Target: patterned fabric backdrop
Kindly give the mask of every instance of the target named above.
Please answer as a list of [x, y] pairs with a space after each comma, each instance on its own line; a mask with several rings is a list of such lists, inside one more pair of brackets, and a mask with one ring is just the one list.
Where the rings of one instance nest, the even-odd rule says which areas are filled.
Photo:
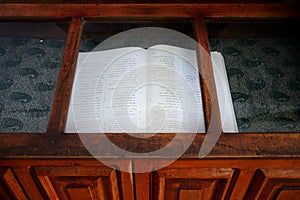
[[65, 40], [61, 39], [14, 38], [10, 38], [0, 37], [0, 132], [44, 132], [46, 131], [55, 91], [57, 79], [62, 60], [65, 44]]
[[222, 53], [224, 57], [227, 70], [232, 97], [238, 125], [240, 132], [300, 132], [300, 43], [299, 39], [265, 38], [245, 38], [241, 39], [233, 38], [225, 39], [210, 39], [211, 51], [218, 51]]

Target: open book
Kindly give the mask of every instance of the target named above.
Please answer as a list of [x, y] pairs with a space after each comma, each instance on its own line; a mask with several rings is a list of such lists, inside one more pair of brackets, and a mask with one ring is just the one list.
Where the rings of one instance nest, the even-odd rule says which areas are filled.
[[197, 60], [196, 51], [167, 45], [156, 45], [146, 49], [135, 47], [127, 47], [110, 50], [83, 53], [79, 53], [77, 64], [70, 105], [66, 124], [65, 133], [197, 133], [205, 133], [204, 118]]

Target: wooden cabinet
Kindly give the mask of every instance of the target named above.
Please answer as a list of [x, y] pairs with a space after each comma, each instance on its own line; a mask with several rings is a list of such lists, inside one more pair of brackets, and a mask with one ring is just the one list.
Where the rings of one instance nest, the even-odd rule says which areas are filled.
[[12, 163], [8, 162], [9, 165], [15, 165], [15, 168], [5, 167], [1, 168], [1, 188], [0, 193], [1, 199], [102, 199], [106, 200], [129, 199], [133, 199], [133, 180], [130, 174], [113, 169], [104, 165], [92, 159], [81, 162], [77, 160], [69, 161], [58, 160], [42, 162], [38, 160], [27, 161], [23, 162], [15, 161]]
[[106, 200], [113, 199], [119, 199], [119, 194], [117, 176], [116, 170], [106, 167], [57, 167], [53, 166], [51, 167], [34, 167], [32, 170], [34, 174], [35, 174], [39, 184], [40, 184], [46, 193], [48, 198], [53, 199], [102, 199]]
[[168, 200], [203, 199], [208, 200], [213, 199], [299, 199], [300, 174], [299, 169], [300, 159], [277, 160], [255, 159], [243, 159], [235, 160], [231, 159], [179, 160], [164, 168], [154, 171], [146, 173], [134, 173], [122, 172], [103, 165], [94, 159], [55, 159], [44, 161], [37, 159], [29, 160], [10, 160], [5, 163], [12, 167], [1, 167], [1, 183], [0, 194], [2, 199], [120, 199], [141, 199]]
[[163, 169], [153, 173], [153, 191], [154, 199], [175, 199], [181, 200], [188, 199], [192, 200], [205, 199], [224, 199], [228, 191], [230, 185], [234, 176], [234, 169], [228, 168], [194, 168], [178, 169]]
[[[59, 46], [64, 49], [56, 86], [46, 81], [34, 87], [39, 96], [44, 96], [40, 91], [56, 90], [51, 110], [47, 107], [22, 109], [21, 115], [35, 119], [43, 116], [40, 112], [49, 111], [49, 121], [45, 132], [10, 132], [22, 128], [23, 124], [5, 115], [0, 124], [9, 131], [0, 134], [0, 199], [66, 199], [143, 200], [152, 199], [156, 200], [241, 199], [300, 199], [300, 132], [278, 132], [222, 133], [221, 122], [210, 54], [210, 47], [207, 28], [207, 20], [211, 20], [219, 26], [224, 27], [224, 21], [229, 19], [235, 21], [235, 29], [242, 22], [250, 23], [263, 21], [300, 21], [299, 3], [273, 2], [255, 4], [251, 2], [238, 3], [219, 3], [209, 4], [212, 2], [197, 3], [193, 1], [188, 3], [161, 1], [154, 3], [132, 3], [127, 4], [103, 2], [99, 4], [62, 4], [62, 0], [53, 4], [26, 3], [0, 4], [0, 20], [4, 22], [23, 21], [36, 21], [40, 22], [58, 20], [58, 26], [61, 31], [60, 39], [65, 38], [64, 43], [57, 39], [49, 52], [58, 51]], [[196, 39], [203, 48], [197, 50], [203, 75], [208, 78], [202, 81], [203, 106], [206, 126], [211, 125], [207, 134], [197, 134], [189, 148], [181, 157], [169, 165], [155, 171], [151, 171], [151, 161], [169, 159], [169, 157], [135, 157], [117, 156], [105, 157], [111, 149], [91, 155], [85, 147], [77, 134], [65, 134], [64, 130], [68, 111], [80, 42], [84, 35], [83, 28], [86, 21], [98, 22], [106, 21], [104, 27], [108, 27], [110, 23], [106, 20], [151, 21], [153, 26], [157, 19], [160, 23], [165, 20], [169, 23], [176, 21], [188, 21], [193, 25], [192, 30], [188, 30], [188, 34]], [[90, 139], [96, 143], [103, 137], [108, 137], [115, 145], [132, 152], [147, 153], [165, 146], [175, 137], [173, 133], [159, 134], [144, 139], [121, 133], [113, 134], [91, 134]], [[215, 135], [220, 135], [217, 142], [205, 158], [198, 158], [202, 142], [213, 143]], [[17, 71], [18, 76], [27, 77], [29, 82], [37, 76], [37, 72], [22, 65], [22, 70]], [[118, 160], [115, 170], [103, 164], [93, 157]], [[25, 104], [29, 97], [15, 92], [13, 96], [5, 95], [13, 101], [20, 101]], [[32, 47], [25, 55], [42, 57], [45, 53]], [[150, 171], [147, 173], [133, 173], [138, 163], [142, 163]], [[6, 80], [0, 83], [0, 92], [9, 87], [11, 82]], [[0, 70], [13, 68], [18, 59], [4, 67], [1, 62]], [[280, 125], [288, 129], [295, 121], [288, 121]], [[55, 36], [52, 31], [58, 31], [50, 28], [46, 30], [50, 39]], [[118, 171], [118, 166], [125, 164], [127, 172]], [[181, 30], [187, 26], [184, 22], [174, 26]], [[282, 75], [277, 71], [270, 71], [273, 76]], [[6, 108], [0, 103], [0, 113]], [[48, 43], [39, 38], [38, 44]], [[275, 92], [273, 96], [280, 100], [280, 96]], [[107, 29], [110, 33], [102, 33], [110, 35], [115, 30]], [[0, 57], [6, 50], [0, 48]], [[292, 85], [294, 91], [298, 91], [297, 85]], [[275, 52], [267, 48], [267, 53], [272, 54]], [[231, 33], [219, 31], [226, 36]], [[48, 64], [45, 68], [56, 68]], [[232, 49], [226, 49], [233, 54]], [[258, 114], [261, 110], [255, 108]], [[19, 34], [17, 30], [13, 34]], [[33, 122], [39, 125], [38, 121]]]
[[279, 199], [277, 200], [286, 199], [298, 199], [300, 196], [300, 173], [299, 169], [260, 169], [256, 171], [256, 172], [252, 180], [247, 194], [245, 199]]

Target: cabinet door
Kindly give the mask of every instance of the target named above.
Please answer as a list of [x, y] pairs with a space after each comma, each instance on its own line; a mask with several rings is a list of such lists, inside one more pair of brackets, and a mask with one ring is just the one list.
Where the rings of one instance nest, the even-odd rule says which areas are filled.
[[253, 178], [246, 194], [245, 199], [254, 200], [288, 200], [298, 200], [300, 197], [300, 169], [260, 169], [262, 170], [257, 170]]
[[11, 169], [12, 168], [0, 168], [0, 199], [6, 200], [7, 199], [27, 199], [27, 197], [18, 181], [13, 172]]
[[45, 191], [49, 199], [54, 199], [89, 200], [96, 199], [111, 200], [115, 200], [120, 199], [120, 195], [118, 187], [118, 180], [117, 171], [113, 169], [106, 167], [52, 167], [34, 167], [34, 172], [39, 183]]
[[179, 200], [196, 200], [203, 199], [207, 200], [212, 199], [216, 200], [219, 199], [224, 199], [231, 183], [234, 175], [234, 170], [230, 168], [190, 168], [186, 169], [165, 169], [154, 172], [154, 183], [153, 194], [155, 199], [162, 200], [166, 199]]

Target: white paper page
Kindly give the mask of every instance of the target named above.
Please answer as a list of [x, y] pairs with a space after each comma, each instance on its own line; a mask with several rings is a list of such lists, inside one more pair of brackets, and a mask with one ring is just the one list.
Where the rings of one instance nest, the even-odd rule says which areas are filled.
[[83, 53], [79, 53], [72, 93], [65, 131], [65, 133], [95, 133], [132, 132], [137, 132], [140, 127], [145, 127], [145, 92], [141, 91], [134, 93], [137, 85], [145, 79], [146, 73], [135, 68], [144, 64], [145, 60], [145, 50], [140, 48], [129, 47], [119, 49], [103, 51]]
[[221, 116], [222, 127], [224, 132], [233, 133], [237, 133], [238, 131], [237, 123], [232, 100], [229, 86], [228, 79], [226, 71], [224, 59], [221, 53], [217, 52], [211, 52], [211, 55], [215, 80], [216, 87], [218, 99], [220, 112]]
[[205, 133], [204, 117], [202, 103], [198, 70], [196, 55], [196, 51], [165, 45], [156, 45], [156, 46], [149, 48], [147, 52], [147, 63], [149, 66], [147, 73], [147, 80], [148, 84], [147, 93], [147, 123], [149, 130], [153, 132], [170, 133], [189, 133], [194, 132]]

